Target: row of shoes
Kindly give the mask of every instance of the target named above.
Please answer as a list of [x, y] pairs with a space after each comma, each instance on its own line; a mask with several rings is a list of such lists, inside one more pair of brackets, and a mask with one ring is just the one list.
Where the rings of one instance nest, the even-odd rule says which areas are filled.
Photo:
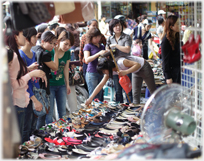
[[[32, 152], [32, 156], [36, 155], [35, 159], [37, 158], [46, 159], [74, 158], [75, 159], [81, 157], [90, 158], [89, 154], [95, 150], [102, 148], [103, 150], [108, 145], [113, 142], [123, 147], [128, 144], [132, 140], [130, 139], [134, 134], [134, 136], [139, 133], [139, 114], [141, 110], [140, 106], [136, 107], [131, 107], [127, 105], [123, 104], [105, 104], [100, 102], [96, 102], [93, 106], [86, 108], [83, 110], [78, 111], [78, 115], [73, 114], [62, 118], [54, 122], [44, 126], [41, 129], [33, 131], [33, 135], [31, 140], [27, 142], [21, 147], [21, 151], [27, 151], [27, 153], [22, 154], [20, 158], [29, 158], [30, 152]], [[94, 114], [90, 117], [83, 117], [91, 114]], [[76, 127], [80, 124], [83, 124], [83, 127]], [[120, 136], [119, 132], [123, 131]], [[27, 148], [29, 150], [24, 150]], [[41, 139], [41, 143], [39, 142]], [[36, 143], [40, 143], [39, 145]]]

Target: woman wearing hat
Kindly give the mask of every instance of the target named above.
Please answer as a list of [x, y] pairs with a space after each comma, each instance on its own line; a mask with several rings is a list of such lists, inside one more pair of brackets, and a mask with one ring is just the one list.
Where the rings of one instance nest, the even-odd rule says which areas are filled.
[[[143, 25], [137, 26], [134, 28], [134, 31], [133, 36], [134, 34], [133, 40], [139, 39], [142, 40], [143, 48], [143, 58], [147, 60], [148, 58], [148, 44], [153, 54], [153, 58], [156, 59], [156, 54], [153, 48], [152, 41], [152, 36], [149, 30], [150, 30], [150, 29], [152, 25], [152, 21], [148, 19], [146, 19], [143, 21]], [[135, 43], [134, 40], [133, 43]]]

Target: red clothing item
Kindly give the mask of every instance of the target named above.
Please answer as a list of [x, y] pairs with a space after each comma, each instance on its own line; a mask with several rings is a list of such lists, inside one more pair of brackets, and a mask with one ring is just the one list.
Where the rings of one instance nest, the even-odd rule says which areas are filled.
[[[86, 34], [82, 35], [80, 43], [79, 58], [79, 60], [81, 64], [82, 66], [84, 62], [85, 64], [84, 54], [83, 49], [86, 43]], [[102, 43], [105, 47], [106, 45], [106, 39], [104, 35], [102, 34], [101, 40], [100, 43]]]

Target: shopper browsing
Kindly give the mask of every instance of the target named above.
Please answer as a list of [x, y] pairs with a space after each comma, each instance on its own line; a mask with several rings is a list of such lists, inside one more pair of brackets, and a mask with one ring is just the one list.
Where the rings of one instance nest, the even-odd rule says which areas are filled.
[[[13, 54], [9, 54], [10, 58], [9, 59], [11, 60], [9, 64], [9, 73], [12, 90], [13, 102], [15, 109], [18, 123], [19, 127], [19, 131], [21, 135], [21, 140], [23, 144], [23, 142], [24, 124], [25, 120], [25, 110], [28, 105], [30, 100], [29, 98], [29, 94], [26, 90], [28, 89], [28, 81], [33, 77], [37, 77], [42, 78], [42, 81], [45, 81], [45, 85], [47, 81], [45, 74], [42, 70], [35, 70], [28, 72], [27, 66], [26, 65], [20, 55], [19, 51], [20, 47], [25, 45], [25, 38], [23, 35], [23, 31], [18, 31], [13, 29], [12, 25], [10, 29], [6, 28], [4, 34], [5, 39], [5, 43], [13, 52]], [[10, 17], [6, 22], [12, 24], [11, 18]]]
[[[98, 61], [98, 57], [101, 55], [105, 54], [107, 51], [105, 50], [105, 46], [99, 43], [101, 39], [101, 34], [100, 30], [96, 28], [92, 28], [91, 30], [90, 28], [87, 34], [87, 44], [85, 45], [83, 50], [84, 52], [85, 61], [88, 65], [86, 73], [86, 82], [88, 87], [89, 95], [90, 96], [95, 88], [98, 84], [101, 81], [102, 77], [98, 72], [96, 68]], [[97, 98], [101, 101], [103, 101], [103, 90], [101, 90], [96, 97]]]
[[112, 78], [113, 74], [118, 74], [119, 76], [123, 76], [132, 73], [132, 77], [133, 77], [132, 81], [133, 101], [134, 104], [140, 104], [140, 97], [142, 84], [143, 80], [144, 80], [147, 85], [148, 89], [149, 89], [151, 94], [156, 90], [156, 86], [155, 84], [153, 72], [148, 62], [143, 58], [135, 56], [129, 56], [125, 58], [119, 58], [117, 62], [117, 65], [119, 69], [118, 73], [114, 62], [110, 59], [105, 58], [107, 57], [100, 58], [97, 67], [98, 72], [105, 74], [104, 75], [102, 80], [95, 89], [92, 94], [87, 100], [85, 104], [87, 105], [91, 103], [93, 99], [106, 83], [109, 78]]
[[142, 24], [144, 24], [139, 26], [139, 25], [134, 28], [134, 36], [133, 40], [140, 39], [142, 40], [143, 46], [143, 58], [147, 60], [148, 58], [148, 44], [150, 49], [153, 54], [153, 58], [156, 59], [156, 55], [157, 56], [154, 50], [152, 43], [152, 37], [150, 31], [149, 31], [152, 26], [152, 21], [148, 19], [145, 19]]
[[[50, 96], [50, 80], [52, 77], [51, 73], [51, 69], [55, 71], [59, 70], [58, 69], [59, 60], [58, 59], [58, 52], [56, 52], [54, 56], [54, 60], [52, 62], [52, 56], [50, 52], [51, 52], [56, 45], [56, 40], [57, 42], [56, 36], [50, 31], [46, 31], [42, 34], [41, 39], [41, 45], [39, 45], [32, 49], [35, 51], [37, 59], [37, 62], [40, 62], [40, 68], [46, 73], [47, 81], [48, 79], [47, 86], [40, 80], [39, 82], [40, 84], [40, 88], [45, 89], [48, 96], [49, 94]], [[38, 129], [43, 126], [45, 125], [45, 120], [46, 118], [46, 123], [48, 123], [49, 119], [47, 121], [47, 115], [42, 116], [38, 117], [37, 128]]]
[[163, 71], [166, 81], [167, 84], [176, 83], [181, 83], [181, 75], [180, 54], [180, 50], [179, 33], [180, 29], [179, 28], [179, 21], [177, 16], [175, 15], [171, 15], [168, 17], [167, 18], [165, 26], [165, 32], [166, 34], [162, 40], [161, 46], [162, 56], [162, 67]]
[[49, 112], [46, 117], [46, 122], [47, 124], [53, 122], [54, 104], [55, 99], [56, 101], [58, 114], [60, 119], [61, 118], [66, 115], [66, 103], [67, 97], [71, 92], [71, 90], [69, 84], [69, 64], [71, 56], [70, 54], [70, 50], [69, 50], [74, 43], [74, 38], [72, 34], [64, 28], [63, 27], [59, 27], [56, 29], [57, 45], [51, 52], [51, 59], [53, 62], [55, 58], [55, 54], [58, 53], [58, 60], [59, 64], [58, 66], [58, 70], [55, 70], [55, 71], [51, 69], [51, 73], [52, 77], [50, 80], [50, 108]]
[[[29, 92], [30, 96], [30, 100], [28, 105], [25, 111], [25, 118], [24, 127], [23, 142], [28, 141], [30, 138], [32, 131], [34, 131], [36, 128], [37, 117], [34, 114], [33, 108], [37, 111], [41, 111], [43, 107], [42, 103], [35, 97], [33, 90], [33, 86], [37, 87], [35, 88], [40, 88], [38, 79], [37, 79], [34, 77], [32, 77], [32, 78], [28, 83], [29, 86], [27, 91]], [[36, 53], [30, 49], [36, 45], [37, 39], [36, 34], [37, 36], [37, 32], [35, 28], [33, 27], [34, 28], [29, 28], [24, 30], [23, 33], [26, 39], [25, 45], [19, 50], [19, 52], [26, 65], [28, 69], [28, 71], [31, 71], [38, 68], [38, 65], [35, 59]]]
[[[123, 28], [122, 23], [124, 22], [119, 19], [113, 19], [109, 24], [109, 30], [111, 34], [111, 35], [107, 40], [106, 50], [107, 48], [109, 51], [109, 45], [114, 52], [115, 50], [114, 55], [116, 60], [116, 62], [119, 57], [123, 57], [130, 56], [130, 53], [132, 44], [132, 40], [131, 36], [128, 35], [123, 32]], [[116, 92], [116, 102], [124, 103], [123, 97], [123, 93], [122, 92], [123, 90], [120, 84], [119, 85], [119, 80], [118, 76], [114, 75], [113, 77], [115, 90]], [[130, 99], [132, 103], [132, 96], [130, 91], [128, 94], [130, 98]], [[129, 77], [131, 81], [131, 74], [128, 75]]]

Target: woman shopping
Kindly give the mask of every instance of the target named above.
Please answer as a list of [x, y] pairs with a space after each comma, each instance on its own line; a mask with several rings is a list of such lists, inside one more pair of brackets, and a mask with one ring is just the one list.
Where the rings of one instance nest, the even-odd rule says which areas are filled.
[[[85, 45], [83, 50], [84, 52], [85, 63], [89, 65], [88, 66], [86, 72], [86, 81], [88, 88], [89, 96], [91, 95], [95, 88], [101, 80], [102, 79], [102, 75], [99, 74], [96, 68], [98, 62], [98, 58], [99, 56], [104, 54], [107, 52], [102, 44], [99, 43], [101, 39], [101, 33], [99, 29], [95, 28], [90, 28], [87, 34], [87, 44]], [[103, 101], [103, 90], [101, 89], [97, 94], [95, 98], [97, 98], [101, 101]]]
[[[23, 35], [23, 31], [18, 31], [13, 29], [12, 25], [11, 28], [6, 28], [4, 33], [5, 39], [5, 43], [8, 47], [9, 49], [13, 51], [13, 53], [9, 59], [10, 60], [9, 65], [9, 74], [12, 90], [12, 92], [13, 102], [16, 114], [19, 127], [19, 131], [21, 135], [21, 141], [23, 144], [24, 128], [24, 122], [28, 120], [25, 120], [25, 110], [27, 107], [30, 101], [29, 94], [26, 90], [28, 89], [28, 81], [33, 77], [37, 77], [42, 78], [43, 81], [47, 82], [47, 80], [43, 71], [39, 70], [33, 70], [29, 72], [27, 67], [20, 55], [19, 51], [20, 47], [25, 45], [25, 41], [26, 41], [25, 37]], [[11, 24], [12, 24], [11, 18], [9, 17], [6, 23]]]
[[[106, 49], [109, 50], [109, 45], [114, 52], [114, 55], [117, 61], [118, 58], [123, 57], [130, 56], [130, 53], [132, 44], [132, 40], [131, 36], [128, 35], [123, 32], [123, 26], [120, 24], [124, 23], [120, 20], [118, 19], [113, 19], [109, 24], [109, 30], [111, 34], [111, 35], [107, 40], [107, 42]], [[115, 76], [113, 76], [115, 90], [116, 92], [116, 102], [124, 103], [123, 98], [122, 87], [120, 86], [118, 76], [113, 75]], [[129, 92], [128, 94], [130, 98], [131, 102], [132, 100], [132, 92]], [[131, 75], [128, 75], [130, 79], [131, 81]]]
[[104, 74], [104, 76], [102, 80], [95, 89], [90, 97], [86, 100], [86, 105], [90, 104], [95, 96], [103, 87], [106, 84], [107, 80], [113, 76], [113, 74], [119, 74], [116, 76], [123, 76], [132, 73], [132, 83], [133, 99], [133, 103], [136, 104], [140, 104], [140, 97], [142, 84], [143, 80], [144, 80], [147, 85], [148, 89], [149, 89], [151, 94], [156, 90], [156, 86], [155, 84], [153, 72], [148, 62], [143, 58], [135, 56], [129, 56], [125, 58], [122, 57], [118, 59], [117, 63], [118, 69], [119, 67], [119, 72], [117, 72], [117, 68], [112, 60], [105, 57], [101, 58], [97, 66], [97, 69], [99, 72]]
[[46, 122], [50, 124], [53, 120], [52, 119], [54, 111], [54, 101], [56, 100], [58, 115], [59, 113], [59, 118], [61, 118], [66, 115], [66, 103], [67, 97], [71, 92], [71, 90], [69, 84], [69, 71], [70, 53], [70, 48], [73, 44], [74, 42], [74, 38], [72, 34], [64, 28], [59, 26], [56, 30], [57, 41], [57, 45], [55, 49], [52, 50], [51, 55], [51, 60], [54, 61], [55, 53], [58, 53], [58, 57], [59, 65], [58, 70], [55, 71], [51, 69], [52, 78], [50, 80], [50, 110], [46, 117]]
[[170, 15], [167, 19], [166, 21], [165, 28], [165, 32], [166, 34], [162, 40], [161, 46], [162, 54], [162, 67], [163, 71], [166, 81], [167, 84], [176, 83], [181, 83], [181, 76], [180, 55], [180, 50], [179, 33], [180, 29], [179, 28], [179, 22], [178, 17], [174, 15]]
[[[54, 56], [54, 60], [52, 62], [52, 56], [50, 52], [51, 52], [56, 45], [56, 40], [57, 42], [56, 36], [50, 31], [46, 31], [42, 34], [41, 39], [41, 45], [38, 45], [33, 48], [36, 54], [37, 62], [39, 62], [39, 65], [42, 70], [46, 73], [47, 80], [47, 86], [45, 86], [45, 85], [41, 80], [39, 81], [40, 87], [41, 88], [46, 90], [46, 93], [49, 97], [50, 95], [50, 80], [52, 77], [51, 73], [51, 69], [55, 71], [57, 71], [59, 62], [58, 59], [58, 52], [56, 52]], [[37, 129], [38, 129], [45, 125], [45, 121], [46, 119], [46, 124], [50, 123], [50, 120], [48, 116], [46, 115], [43, 116], [39, 116], [38, 118], [37, 125]], [[50, 102], [47, 103], [50, 104]]]
[[134, 28], [134, 35], [133, 40], [140, 39], [142, 40], [143, 48], [143, 58], [147, 60], [148, 58], [148, 45], [149, 47], [150, 48], [152, 53], [153, 53], [153, 58], [156, 59], [156, 55], [157, 56], [154, 50], [152, 43], [152, 37], [150, 31], [149, 31], [152, 25], [152, 21], [147, 19], [145, 19], [142, 24], [143, 25], [139, 25]]

